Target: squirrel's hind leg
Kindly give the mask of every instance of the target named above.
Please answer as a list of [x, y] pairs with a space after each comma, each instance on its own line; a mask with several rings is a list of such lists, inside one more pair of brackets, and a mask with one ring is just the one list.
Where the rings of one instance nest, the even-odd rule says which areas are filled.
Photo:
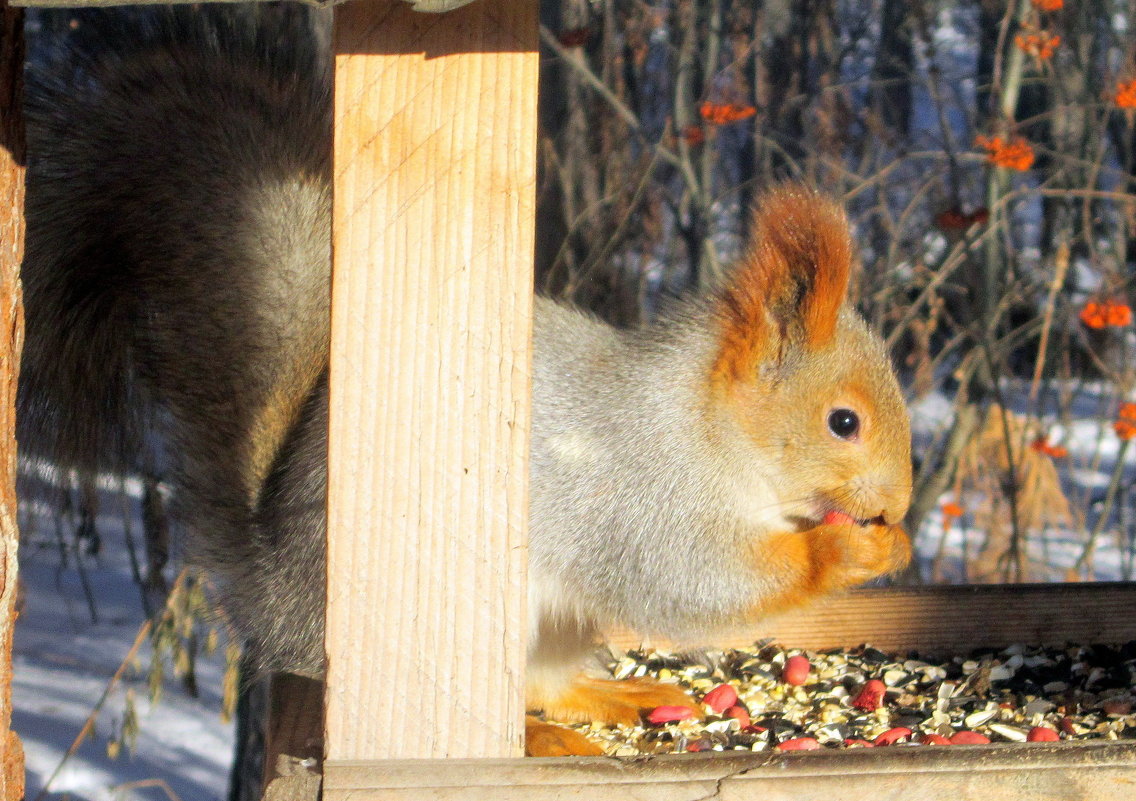
[[564, 726], [546, 722], [530, 714], [526, 717], [525, 742], [525, 756], [542, 757], [569, 756], [602, 756], [604, 752], [600, 747], [581, 734]]
[[575, 731], [546, 722], [540, 718], [566, 723], [587, 722], [630, 725], [638, 724], [643, 713], [659, 706], [683, 706], [691, 709], [697, 717], [702, 715], [698, 704], [681, 687], [646, 678], [618, 680], [595, 678], [581, 671], [581, 666], [596, 646], [596, 629], [589, 625], [554, 625], [542, 620], [529, 658], [526, 685], [526, 706], [531, 715], [526, 721], [526, 753], [532, 756], [600, 755], [599, 748]]
[[682, 687], [647, 678], [634, 678], [621, 680], [603, 679], [579, 675], [557, 693], [544, 695], [539, 688], [530, 688], [528, 699], [530, 711], [541, 711], [545, 717], [564, 722], [594, 722], [616, 725], [635, 725], [640, 723], [642, 713], [660, 706], [680, 706], [690, 708], [697, 715], [701, 714], [698, 704]]
[[[592, 678], [582, 674], [554, 693], [545, 695], [546, 688], [530, 686], [527, 694], [529, 711], [542, 713], [544, 717], [561, 722], [596, 722], [606, 724], [637, 725], [643, 713], [660, 706], [679, 706], [691, 709], [696, 717], [701, 717], [702, 713], [696, 702], [681, 687], [646, 678], [618, 680]], [[526, 719], [526, 754], [532, 756], [601, 755], [603, 750], [575, 731], [530, 715]]]

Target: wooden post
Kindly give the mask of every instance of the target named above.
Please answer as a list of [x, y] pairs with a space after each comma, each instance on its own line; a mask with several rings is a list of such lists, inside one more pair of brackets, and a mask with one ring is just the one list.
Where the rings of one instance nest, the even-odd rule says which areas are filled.
[[327, 761], [421, 757], [508, 757], [522, 754], [528, 439], [536, 125], [537, 9], [533, 0], [492, 0], [442, 15], [418, 14], [399, 0], [362, 0], [336, 7], [334, 250], [330, 436], [327, 725]]
[[14, 403], [23, 329], [18, 277], [23, 249], [24, 138], [21, 113], [23, 54], [22, 13], [0, 0], [0, 801], [19, 801], [24, 793], [24, 770], [22, 749], [18, 737], [11, 730], [11, 654], [17, 586], [17, 550], [18, 540], [15, 487], [16, 460]]

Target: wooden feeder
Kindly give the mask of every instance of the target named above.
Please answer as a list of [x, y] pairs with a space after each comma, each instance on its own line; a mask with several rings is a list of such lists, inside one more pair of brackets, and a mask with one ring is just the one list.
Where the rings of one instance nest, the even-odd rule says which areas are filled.
[[[790, 799], [934, 799], [1131, 798], [1136, 791], [1136, 743], [1037, 744], [785, 754], [712, 753], [633, 759], [523, 759], [527, 470], [538, 53], [536, 0], [482, 0], [443, 16], [416, 13], [402, 0], [355, 0], [335, 9], [334, 258], [332, 344], [326, 685], [283, 675], [274, 683], [268, 766], [278, 768], [266, 799], [315, 799], [321, 782], [306, 766], [277, 756], [309, 757], [322, 769], [322, 795], [327, 801], [383, 799]], [[1136, 640], [1136, 589], [1130, 584], [865, 591], [758, 631], [737, 633], [725, 646], [771, 635], [797, 647], [850, 646], [869, 640], [880, 648], [963, 649], [983, 645]], [[5, 247], [5, 270], [18, 260], [18, 249]], [[638, 644], [634, 635], [613, 633], [616, 644]], [[19, 344], [0, 327], [0, 346]], [[8, 171], [8, 191], [18, 191], [19, 179]], [[10, 423], [0, 433], [11, 454]], [[27, 5], [83, 5], [43, 0]]]

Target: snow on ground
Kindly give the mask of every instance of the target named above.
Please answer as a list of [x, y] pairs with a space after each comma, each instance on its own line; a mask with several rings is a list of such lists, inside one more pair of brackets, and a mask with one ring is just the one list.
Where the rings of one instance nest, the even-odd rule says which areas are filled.
[[[26, 508], [22, 515], [21, 575], [23, 606], [16, 628], [13, 661], [13, 728], [22, 739], [26, 756], [28, 801], [34, 801], [58, 766], [135, 640], [144, 619], [138, 590], [132, 580], [121, 523], [117, 520], [118, 499], [105, 496], [111, 503], [96, 525], [103, 541], [99, 556], [84, 559], [99, 622], [93, 623], [75, 565], [75, 551], [67, 553], [68, 566], [62, 567], [53, 517], [44, 507]], [[152, 801], [174, 797], [183, 801], [218, 801], [225, 798], [233, 749], [233, 726], [220, 721], [223, 650], [197, 663], [199, 698], [190, 697], [177, 680], [167, 678], [159, 701], [151, 706], [147, 690], [148, 646], [140, 650], [140, 671], [128, 672], [99, 714], [94, 733], [64, 764], [44, 798], [98, 801]], [[134, 691], [140, 731], [134, 753], [126, 749], [114, 760], [107, 755], [107, 743], [121, 725], [127, 688]]]
[[[1113, 433], [1108, 417], [1114, 404], [1109, 399], [1115, 391], [1106, 386], [1086, 385], [1067, 428], [1055, 421], [1045, 431], [1048, 442], [1066, 447], [1069, 455], [1056, 463], [1063, 491], [1072, 508], [1085, 514], [1084, 529], [1055, 525], [1043, 532], [1029, 532], [1026, 551], [1032, 562], [1049, 568], [1045, 580], [1063, 580], [1085, 551], [1089, 532], [1096, 528], [1106, 492], [1120, 453], [1120, 441]], [[945, 523], [941, 509], [931, 510], [916, 538], [916, 554], [924, 576], [931, 576], [930, 564], [938, 554], [943, 563], [938, 576], [947, 582], [964, 582], [969, 579], [964, 565], [978, 554], [986, 540], [986, 532], [975, 526], [971, 514]], [[1118, 508], [1132, 501], [1129, 492], [1120, 494], [1094, 545], [1089, 578], [1100, 581], [1132, 580], [1135, 557], [1130, 508]], [[954, 418], [954, 402], [942, 392], [933, 392], [909, 403], [915, 454], [931, 446]], [[1007, 381], [1003, 387], [1009, 406], [1021, 414], [1029, 388], [1024, 382]], [[1124, 459], [1121, 486], [1132, 486], [1136, 470], [1136, 448], [1128, 448]], [[960, 501], [949, 492], [942, 497], [941, 501]]]

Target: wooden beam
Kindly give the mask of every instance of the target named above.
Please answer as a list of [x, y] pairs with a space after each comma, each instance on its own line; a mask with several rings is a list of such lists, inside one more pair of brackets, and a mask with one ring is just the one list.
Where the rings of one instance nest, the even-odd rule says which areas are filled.
[[18, 277], [23, 254], [24, 226], [23, 210], [25, 149], [22, 114], [23, 34], [23, 14], [0, 1], [0, 801], [16, 801], [24, 796], [24, 763], [20, 740], [11, 729], [11, 659], [12, 637], [16, 616], [18, 530], [17, 525], [15, 483], [16, 470], [15, 399], [23, 332], [22, 308]]
[[913, 799], [951, 799], [955, 801], [1034, 801], [1038, 798], [1104, 801], [1128, 801], [1136, 791], [1136, 743], [1099, 741], [1080, 743], [857, 749], [789, 754], [737, 752], [655, 756], [632, 760], [604, 759], [455, 760], [430, 764], [417, 760], [371, 763], [325, 763], [324, 788], [333, 797], [364, 801], [555, 801], [578, 798], [593, 801], [754, 801], [823, 801], [849, 797], [885, 801], [909, 801]]
[[270, 778], [280, 756], [305, 762], [319, 774], [319, 767], [324, 758], [324, 684], [317, 679], [286, 673], [277, 673], [268, 679], [268, 723], [265, 735], [265, 772]]
[[[1136, 583], [1103, 582], [1099, 583], [935, 586], [862, 589], [756, 625], [725, 631], [707, 641], [717, 647], [741, 647], [769, 637], [787, 646], [814, 650], [850, 647], [867, 642], [885, 651], [917, 650], [926, 654], [957, 654], [981, 647], [1004, 647], [1018, 642], [1033, 645], [1060, 645], [1066, 642], [1097, 643], [1122, 643], [1136, 639]], [[708, 642], [676, 643], [660, 639], [653, 640], [625, 630], [613, 631], [607, 641], [618, 648], [636, 648], [645, 644], [662, 649], [704, 645]]]
[[536, 125], [537, 5], [528, 0], [479, 3], [442, 16], [415, 13], [401, 0], [370, 0], [336, 7], [334, 248], [330, 425], [327, 752], [332, 759], [435, 757], [501, 757], [522, 754], [528, 441]]

